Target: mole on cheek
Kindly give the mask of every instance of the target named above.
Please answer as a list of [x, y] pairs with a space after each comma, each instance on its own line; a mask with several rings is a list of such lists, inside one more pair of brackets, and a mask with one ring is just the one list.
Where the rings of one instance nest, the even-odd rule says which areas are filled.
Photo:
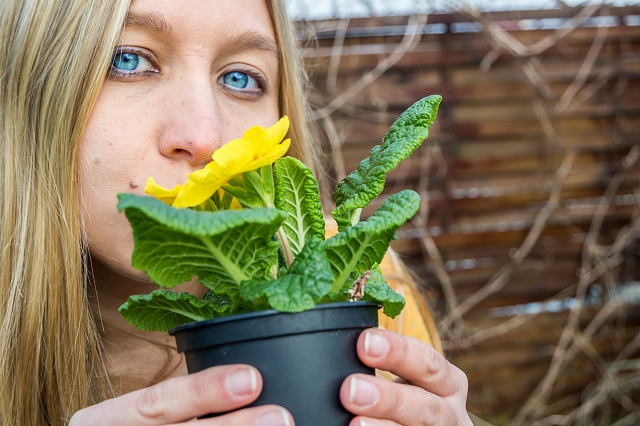
[[135, 189], [136, 187], [137, 189], [139, 185], [134, 183], [132, 180], [129, 184], [130, 188]]

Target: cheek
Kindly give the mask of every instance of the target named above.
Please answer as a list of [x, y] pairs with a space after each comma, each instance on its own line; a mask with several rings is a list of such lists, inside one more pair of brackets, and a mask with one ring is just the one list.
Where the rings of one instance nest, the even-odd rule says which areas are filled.
[[117, 213], [117, 194], [121, 192], [131, 192], [141, 186], [131, 175], [131, 171], [135, 171], [134, 165], [138, 163], [133, 152], [126, 152], [113, 137], [112, 133], [95, 124], [90, 122], [83, 138], [80, 164], [81, 192], [84, 205], [88, 212], [92, 213], [90, 220], [102, 220]]
[[132, 233], [126, 217], [117, 210], [117, 194], [124, 192], [143, 193], [144, 182], [140, 176], [135, 174], [140, 167], [140, 153], [125, 149], [127, 140], [116, 136], [107, 123], [114, 122], [114, 118], [98, 114], [103, 119], [97, 121], [95, 113], [88, 124], [83, 137], [80, 161], [81, 166], [80, 175], [81, 206], [82, 216], [91, 254], [113, 269], [126, 276], [137, 275], [130, 266], [130, 258], [133, 248]]
[[245, 132], [252, 127], [258, 125], [264, 128], [269, 127], [277, 122], [281, 117], [278, 107], [277, 99], [274, 98], [267, 103], [249, 107], [241, 106], [231, 103], [224, 104], [218, 101], [217, 109], [220, 119], [222, 130], [222, 143], [224, 144], [234, 139], [242, 137]]

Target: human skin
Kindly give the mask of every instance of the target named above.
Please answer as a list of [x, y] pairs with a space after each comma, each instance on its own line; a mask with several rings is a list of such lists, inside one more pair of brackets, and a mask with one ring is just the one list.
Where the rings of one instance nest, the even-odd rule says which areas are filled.
[[[204, 414], [240, 408], [258, 398], [263, 383], [257, 369], [243, 365], [221, 366], [188, 376], [180, 356], [157, 352], [157, 347], [175, 345], [165, 333], [140, 332], [124, 322], [116, 310], [129, 294], [148, 293], [156, 287], [130, 265], [133, 243], [130, 225], [116, 207], [116, 194], [125, 192], [142, 194], [146, 178], [152, 175], [159, 184], [168, 188], [185, 181], [189, 173], [204, 166], [223, 143], [240, 136], [252, 125], [270, 126], [279, 119], [278, 102], [279, 74], [274, 32], [265, 0], [210, 1], [135, 0], [108, 78], [96, 102], [83, 137], [81, 179], [85, 227], [89, 243], [94, 286], [90, 286], [90, 299], [104, 332], [110, 374], [126, 378], [120, 384], [123, 395], [79, 411], [71, 420], [71, 425], [159, 425], [184, 423]], [[357, 350], [364, 363], [405, 377], [405, 383], [386, 381], [375, 377], [353, 376], [346, 379], [339, 395], [345, 407], [358, 415], [351, 425], [365, 425], [470, 424], [465, 408], [467, 386], [465, 375], [423, 342], [380, 330], [368, 330], [359, 338]], [[245, 408], [220, 417], [199, 421], [205, 424], [294, 425], [290, 414], [279, 406]], [[168, 362], [171, 366], [165, 380], [149, 385]], [[196, 288], [187, 282], [186, 290]]]

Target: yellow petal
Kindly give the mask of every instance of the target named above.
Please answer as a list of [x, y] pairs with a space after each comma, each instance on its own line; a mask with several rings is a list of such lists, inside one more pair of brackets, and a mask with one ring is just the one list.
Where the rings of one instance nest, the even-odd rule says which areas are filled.
[[263, 156], [252, 162], [247, 166], [245, 171], [255, 170], [264, 166], [270, 164], [274, 163], [277, 159], [281, 158], [289, 150], [291, 139], [287, 139], [281, 143], [282, 144], [277, 145], [268, 152]]
[[263, 144], [263, 147], [261, 151], [257, 153], [258, 156], [262, 156], [275, 145], [280, 143], [283, 140], [287, 133], [289, 128], [289, 120], [287, 116], [283, 116], [279, 121], [265, 130], [265, 140], [266, 144]]
[[221, 164], [227, 163], [233, 161], [241, 161], [241, 159], [246, 159], [246, 163], [255, 156], [263, 142], [265, 138], [265, 130], [259, 126], [255, 126], [245, 131], [243, 137], [238, 139], [233, 140], [223, 145], [222, 147], [215, 151], [212, 157], [215, 162]]
[[195, 183], [191, 180], [188, 180], [182, 187], [173, 204], [174, 207], [181, 208], [193, 207], [199, 205], [212, 196], [212, 195], [218, 189], [211, 185], [203, 185]]
[[210, 184], [214, 182], [216, 174], [221, 166], [217, 163], [212, 162], [208, 164], [202, 169], [197, 170], [189, 174], [188, 179], [197, 183], [202, 184]]
[[175, 207], [193, 207], [201, 204], [209, 198], [233, 177], [245, 172], [252, 171], [274, 162], [286, 153], [291, 143], [290, 139], [283, 140], [289, 128], [289, 122], [288, 117], [284, 116], [277, 123], [265, 129], [259, 126], [255, 126], [245, 131], [243, 137], [227, 143], [213, 153], [211, 162], [202, 169], [192, 172], [187, 182], [182, 186], [178, 185], [171, 190], [160, 187], [151, 179], [148, 185], [154, 196], [163, 198]]
[[213, 153], [212, 158], [215, 163], [223, 163], [245, 156], [251, 148], [250, 142], [243, 138], [238, 138], [240, 139], [235, 139], [225, 144]]
[[172, 189], [168, 189], [158, 185], [152, 177], [148, 177], [146, 184], [144, 189], [146, 193], [159, 199], [170, 205], [173, 203], [181, 188], [181, 185], [177, 184]]

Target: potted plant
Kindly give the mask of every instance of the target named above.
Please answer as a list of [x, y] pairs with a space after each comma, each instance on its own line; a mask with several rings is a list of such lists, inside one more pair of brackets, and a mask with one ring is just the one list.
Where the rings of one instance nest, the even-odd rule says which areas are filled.
[[[288, 408], [299, 425], [322, 424], [347, 424], [352, 416], [342, 408], [337, 394], [342, 380], [354, 372], [375, 373], [358, 360], [354, 345], [362, 329], [377, 326], [377, 310], [379, 306], [392, 318], [401, 312], [405, 300], [387, 284], [378, 267], [397, 229], [417, 212], [421, 197], [410, 189], [389, 196], [367, 220], [360, 221], [360, 211], [382, 192], [387, 174], [424, 142], [442, 99], [437, 94], [418, 101], [399, 117], [382, 141], [356, 169], [336, 186], [333, 196], [336, 206], [332, 214], [340, 232], [325, 240], [325, 224], [315, 177], [301, 161], [283, 156], [289, 146], [287, 117], [267, 129], [256, 126], [248, 130], [243, 137], [225, 144], [213, 154], [213, 161], [190, 175], [186, 183], [166, 190], [149, 177], [145, 190], [154, 197], [120, 194], [118, 208], [124, 211], [134, 231], [133, 267], [143, 270], [160, 288], [150, 294], [132, 296], [118, 309], [125, 319], [142, 330], [169, 331], [176, 339], [179, 352], [184, 352], [190, 373], [215, 365], [243, 362], [256, 366], [263, 376], [264, 388], [255, 404], [276, 403]], [[206, 289], [203, 298], [170, 289], [195, 277]]]

